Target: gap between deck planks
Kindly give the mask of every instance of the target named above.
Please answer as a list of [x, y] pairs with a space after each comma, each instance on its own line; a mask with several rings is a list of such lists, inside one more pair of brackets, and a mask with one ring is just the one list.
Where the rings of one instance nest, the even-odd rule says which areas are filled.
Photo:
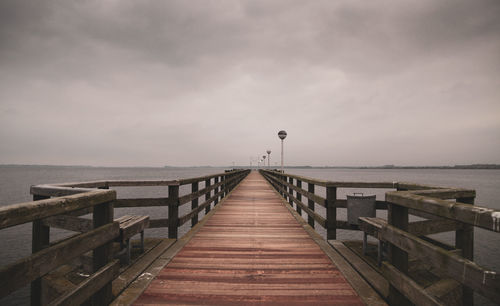
[[357, 293], [322, 248], [288, 210], [282, 200], [258, 172], [251, 172], [248, 176], [225, 200], [222, 206], [214, 213], [191, 239], [159, 273], [149, 286], [135, 302], [136, 305], [162, 304], [211, 304], [215, 305], [252, 304], [266, 304], [363, 305], [364, 303]]

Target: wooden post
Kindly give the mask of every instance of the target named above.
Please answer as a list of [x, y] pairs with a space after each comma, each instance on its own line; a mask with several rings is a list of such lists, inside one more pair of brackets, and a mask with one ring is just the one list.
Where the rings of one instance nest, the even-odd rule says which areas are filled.
[[179, 225], [178, 218], [179, 196], [179, 185], [169, 185], [168, 188], [168, 196], [170, 204], [168, 210], [168, 238], [177, 239], [178, 237], [178, 223]]
[[[207, 189], [210, 185], [211, 187], [211, 179], [207, 179], [206, 181], [205, 179], [205, 186]], [[208, 214], [210, 212], [211, 208], [211, 204], [210, 204], [206, 206], [205, 210], [205, 214]], [[209, 200], [211, 195], [211, 191], [208, 191], [205, 195], [205, 200], [207, 201]]]
[[225, 185], [225, 175], [221, 175], [220, 179], [222, 183], [221, 188], [220, 186], [221, 190], [219, 191], [222, 191], [221, 196], [221, 201], [225, 196], [226, 192], [225, 191], [226, 186]]
[[[309, 199], [308, 200], [308, 208], [313, 211], [315, 210], [315, 203], [313, 200]], [[308, 215], [308, 224], [312, 227], [314, 228], [315, 224], [314, 218], [312, 216]], [[308, 185], [308, 190], [310, 193], [314, 193], [315, 191], [315, 186], [314, 184], [309, 182]]]
[[[192, 193], [194, 193], [198, 191], [199, 189], [199, 182], [193, 182], [191, 188]], [[191, 222], [191, 227], [195, 226], [198, 222], [198, 214], [196, 214], [192, 217]], [[193, 210], [197, 208], [198, 206], [198, 198], [194, 199], [193, 199], [191, 203], [191, 209]]]
[[288, 200], [288, 197], [286, 195], [286, 191], [285, 193], [286, 188], [284, 182], [286, 182], [286, 177], [283, 172], [281, 176], [281, 185], [282, 195], [285, 200]]
[[[35, 253], [49, 246], [50, 240], [50, 227], [43, 225], [41, 220], [36, 220], [32, 222], [32, 253]], [[31, 305], [42, 305], [42, 280], [43, 279], [39, 278], [31, 282]], [[33, 201], [36, 201], [51, 198], [46, 196], [33, 195]]]
[[[214, 204], [214, 206], [218, 204], [219, 200], [219, 196], [218, 195], [215, 199]], [[217, 184], [219, 181], [219, 177], [215, 177], [214, 180], [214, 184]], [[218, 187], [214, 189], [214, 195], [216, 195], [219, 191], [219, 187]]]
[[228, 193], [233, 189], [234, 183], [233, 179], [234, 175], [233, 173], [229, 173], [227, 176], [228, 183], [227, 186], [227, 193]]
[[[301, 202], [302, 200], [302, 194], [298, 192], [297, 191], [296, 196], [298, 201]], [[301, 209], [302, 208], [298, 205], [296, 205], [296, 210], [299, 215], [302, 216]], [[301, 180], [297, 180], [297, 186], [298, 188], [302, 188], [302, 182]]]
[[[282, 178], [281, 172], [280, 174], [277, 174], [276, 177], [278, 179], [278, 183], [280, 187], [283, 187], [281, 182]], [[279, 193], [283, 198], [283, 190], [281, 189], [279, 189]]]
[[[93, 225], [94, 229], [113, 222], [113, 202], [108, 202], [97, 205], [93, 207]], [[101, 268], [108, 264], [112, 259], [113, 240], [93, 250], [93, 271], [96, 272]], [[113, 298], [112, 291], [112, 283], [110, 282], [92, 296], [92, 305], [108, 305]]]
[[[288, 187], [288, 191], [290, 195], [293, 195], [293, 191], [292, 187]], [[289, 201], [288, 199], [289, 204], [293, 207], [293, 201], [291, 197], [289, 195]], [[289, 177], [289, 184], [293, 185], [293, 178], [291, 177]]]
[[[408, 208], [400, 206], [390, 203], [388, 203], [388, 224], [392, 225], [396, 227], [405, 231], [408, 231]], [[402, 250], [391, 244], [390, 243], [390, 248], [389, 257], [390, 263], [396, 267], [400, 271], [405, 274], [408, 274], [408, 253]], [[390, 285], [389, 290], [389, 294], [388, 299], [390, 305], [412, 305], [410, 301], [394, 287]]]
[[[474, 253], [473, 255], [474, 247], [474, 226], [462, 223], [462, 228], [456, 231], [455, 236], [455, 247], [462, 250], [462, 256], [467, 259], [473, 261]], [[473, 293], [472, 289], [462, 284], [462, 305], [474, 305]], [[474, 196], [469, 198], [460, 198], [456, 199], [457, 202], [474, 205]]]
[[336, 216], [337, 218], [336, 209], [336, 198], [337, 188], [328, 186], [326, 189], [326, 214], [327, 218], [326, 222], [327, 228], [327, 240], [336, 240]]
[[230, 178], [228, 174], [225, 173], [224, 176], [224, 196], [228, 196], [227, 195], [229, 192], [229, 182], [228, 184], [229, 178]]

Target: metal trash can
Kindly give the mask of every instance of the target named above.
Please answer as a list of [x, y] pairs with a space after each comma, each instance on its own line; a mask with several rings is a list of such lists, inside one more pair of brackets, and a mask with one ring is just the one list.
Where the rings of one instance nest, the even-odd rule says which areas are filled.
[[352, 225], [359, 225], [358, 218], [361, 217], [376, 217], [376, 211], [375, 207], [376, 201], [376, 196], [374, 195], [368, 196], [364, 196], [363, 193], [355, 193], [351, 196], [347, 194], [347, 211], [348, 223]]

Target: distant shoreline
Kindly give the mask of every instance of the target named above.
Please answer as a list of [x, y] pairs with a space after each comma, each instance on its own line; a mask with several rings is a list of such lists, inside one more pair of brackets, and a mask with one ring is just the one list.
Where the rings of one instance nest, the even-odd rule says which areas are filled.
[[[300, 166], [285, 166], [286, 169], [383, 169], [385, 170], [398, 169], [464, 169], [481, 170], [500, 169], [500, 164], [471, 164], [469, 165], [439, 166], [398, 166], [394, 165], [374, 166], [310, 166], [306, 165]], [[150, 166], [99, 166], [77, 165], [48, 165], [26, 164], [0, 164], [0, 167], [43, 167], [66, 168], [145, 168], [158, 169], [158, 168], [169, 169], [204, 168], [249, 168], [249, 165], [241, 166], [168, 166], [160, 166], [156, 167]], [[273, 169], [278, 167], [274, 166]], [[251, 167], [255, 169], [255, 166]]]
[[394, 169], [500, 169], [500, 164], [472, 164], [470, 165], [466, 165], [444, 166], [397, 166], [393, 165], [377, 166], [289, 166], [284, 168], [295, 169], [389, 169], [387, 170]]

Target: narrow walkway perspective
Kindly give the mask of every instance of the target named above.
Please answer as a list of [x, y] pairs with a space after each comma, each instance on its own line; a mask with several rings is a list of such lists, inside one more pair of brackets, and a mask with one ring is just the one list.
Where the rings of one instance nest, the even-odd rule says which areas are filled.
[[230, 195], [206, 223], [159, 274], [136, 301], [135, 305], [166, 304], [196, 304], [229, 305], [241, 304], [324, 305], [365, 305], [355, 291], [336, 267], [283, 204], [280, 198], [260, 174], [253, 170]]

